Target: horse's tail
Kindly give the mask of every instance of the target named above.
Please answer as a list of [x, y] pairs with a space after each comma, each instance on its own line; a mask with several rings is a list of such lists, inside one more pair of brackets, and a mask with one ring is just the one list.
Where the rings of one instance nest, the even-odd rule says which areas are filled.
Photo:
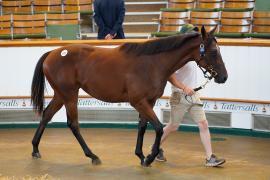
[[33, 109], [40, 114], [43, 112], [44, 102], [44, 93], [45, 83], [45, 79], [43, 71], [43, 63], [47, 56], [48, 56], [50, 52], [46, 52], [46, 53], [42, 55], [37, 64], [35, 69], [34, 74], [32, 81], [31, 90], [31, 102], [33, 105]]

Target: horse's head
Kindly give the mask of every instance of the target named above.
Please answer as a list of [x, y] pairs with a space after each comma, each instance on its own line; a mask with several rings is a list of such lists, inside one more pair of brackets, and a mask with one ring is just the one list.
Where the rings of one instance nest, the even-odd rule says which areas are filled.
[[219, 47], [216, 40], [214, 36], [214, 33], [217, 27], [217, 26], [212, 30], [208, 33], [206, 31], [204, 27], [205, 26], [202, 26], [201, 31], [202, 41], [199, 48], [200, 54], [200, 60], [196, 61], [198, 65], [202, 70], [205, 76], [208, 77], [207, 72], [209, 73], [211, 78], [213, 77], [217, 83], [225, 83], [228, 77], [227, 71], [223, 62]]

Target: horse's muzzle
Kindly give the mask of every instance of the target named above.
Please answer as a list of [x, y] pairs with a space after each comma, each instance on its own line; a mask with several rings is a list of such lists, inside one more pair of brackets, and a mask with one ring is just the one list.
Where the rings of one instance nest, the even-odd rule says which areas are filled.
[[224, 83], [225, 83], [228, 78], [228, 76], [216, 76], [214, 80], [216, 83], [221, 83], [219, 84]]

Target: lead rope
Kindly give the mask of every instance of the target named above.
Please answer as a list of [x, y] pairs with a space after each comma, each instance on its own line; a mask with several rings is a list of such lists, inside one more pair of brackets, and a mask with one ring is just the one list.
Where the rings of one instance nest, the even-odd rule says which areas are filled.
[[[201, 103], [195, 103], [193, 100], [192, 96], [186, 95], [185, 94], [185, 98], [187, 102], [193, 105], [203, 106], [203, 104]], [[206, 85], [211, 81], [212, 77], [208, 77], [210, 78], [207, 78], [205, 82], [200, 86], [194, 89], [192, 89], [196, 92], [204, 88], [205, 88]]]
[[210, 75], [210, 76], [206, 74], [204, 74], [204, 76], [206, 79], [206, 80], [202, 85], [198, 87], [193, 89], [195, 92], [196, 92], [204, 88], [205, 88], [206, 85], [210, 82], [213, 77], [213, 76]]

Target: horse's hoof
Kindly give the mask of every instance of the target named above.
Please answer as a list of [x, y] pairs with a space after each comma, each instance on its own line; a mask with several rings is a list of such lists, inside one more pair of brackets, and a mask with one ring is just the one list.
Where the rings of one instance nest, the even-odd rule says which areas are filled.
[[144, 167], [151, 167], [151, 162], [150, 164], [147, 160], [147, 158], [146, 158], [143, 163], [140, 164]]
[[100, 159], [98, 157], [97, 159], [93, 159], [92, 162], [93, 165], [101, 165], [102, 163]]
[[144, 165], [144, 159], [141, 160], [141, 165], [144, 166], [143, 163]]
[[32, 152], [32, 156], [34, 159], [38, 159], [41, 158], [41, 154], [38, 152]]

